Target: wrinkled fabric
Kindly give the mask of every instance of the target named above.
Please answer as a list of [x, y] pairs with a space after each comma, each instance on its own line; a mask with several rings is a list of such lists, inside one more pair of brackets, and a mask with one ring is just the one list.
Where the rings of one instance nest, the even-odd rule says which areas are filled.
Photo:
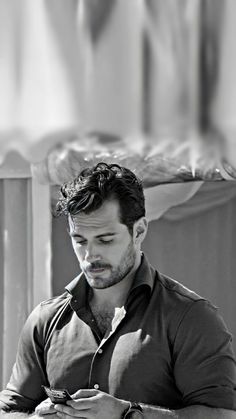
[[41, 385], [51, 386], [55, 388], [67, 388], [71, 394], [82, 388], [98, 388], [118, 398], [176, 409], [197, 404], [236, 410], [236, 397], [235, 392], [236, 370], [230, 335], [216, 308], [204, 299], [175, 281], [156, 272], [144, 257], [138, 270], [125, 305], [117, 311], [112, 323], [112, 328], [102, 336], [88, 307], [86, 298], [88, 285], [83, 275], [73, 281], [67, 288], [67, 292], [61, 296], [45, 301], [34, 310], [28, 319], [22, 333], [16, 360], [11, 377], [6, 389], [0, 394], [0, 400], [12, 410], [33, 410], [45, 397]]

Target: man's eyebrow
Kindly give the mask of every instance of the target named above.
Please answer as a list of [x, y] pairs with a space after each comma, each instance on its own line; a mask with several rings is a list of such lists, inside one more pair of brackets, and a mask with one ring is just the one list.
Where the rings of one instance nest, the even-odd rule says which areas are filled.
[[96, 238], [106, 237], [105, 236], [107, 237], [108, 236], [113, 236], [117, 234], [118, 233], [110, 232], [106, 232], [108, 233], [104, 233], [96, 236]]
[[67, 228], [67, 232], [69, 235], [70, 236], [74, 238], [83, 238], [83, 236], [78, 233], [74, 232], [72, 232], [68, 229]]
[[[107, 237], [107, 236], [111, 237], [116, 235], [118, 233], [110, 232], [106, 232], [108, 233], [103, 233], [96, 236], [96, 238]], [[84, 237], [78, 233], [74, 232], [69, 232], [71, 231], [67, 230], [68, 234], [73, 238], [81, 238], [83, 239]]]

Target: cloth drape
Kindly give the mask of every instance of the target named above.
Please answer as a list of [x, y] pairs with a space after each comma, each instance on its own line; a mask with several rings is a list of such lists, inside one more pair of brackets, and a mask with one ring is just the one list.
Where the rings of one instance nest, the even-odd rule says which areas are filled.
[[0, 109], [0, 131], [1, 135], [0, 154], [2, 158], [9, 148], [16, 148], [31, 161], [40, 161], [54, 144], [66, 141], [77, 131], [82, 132], [88, 129], [101, 129], [123, 132], [139, 130], [141, 117], [141, 30], [139, 1], [124, 2], [111, 0], [108, 14], [106, 2], [68, 0], [67, 2], [60, 0], [54, 1], [40, 0], [35, 3], [28, 0], [11, 0], [7, 2], [0, 0], [0, 28], [0, 60], [2, 64], [0, 71], [1, 102]]
[[192, 195], [191, 199], [187, 200], [184, 204], [180, 203], [180, 205], [176, 206], [172, 206], [172, 208], [168, 208], [168, 211], [164, 214], [164, 218], [167, 220], [173, 221], [199, 216], [204, 213], [212, 210], [219, 207], [219, 206], [227, 204], [231, 200], [236, 198], [236, 182], [226, 182], [208, 182], [202, 183], [198, 192]]
[[[180, 165], [182, 161], [194, 170], [198, 164], [199, 145], [204, 144], [204, 149], [209, 147], [205, 134], [217, 147], [222, 134], [227, 143], [234, 133], [234, 97], [235, 73], [234, 21], [236, 12], [234, 1], [198, 0], [175, 2], [171, 0], [109, 0], [39, 0], [35, 2], [28, 0], [0, 0], [0, 160], [4, 158], [9, 149], [18, 149], [28, 160], [36, 162], [41, 161], [55, 144], [62, 143], [78, 135], [78, 143], [85, 132], [96, 131], [110, 132], [133, 141], [145, 157], [150, 149], [156, 155], [174, 159]], [[209, 168], [216, 157], [209, 154], [203, 164], [205, 170]], [[228, 152], [232, 165], [235, 159]]]

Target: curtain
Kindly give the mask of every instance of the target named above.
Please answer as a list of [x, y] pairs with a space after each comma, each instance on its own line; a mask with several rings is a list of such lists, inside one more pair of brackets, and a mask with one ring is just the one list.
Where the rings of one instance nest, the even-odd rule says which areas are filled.
[[177, 206], [173, 205], [172, 208], [167, 208], [168, 211], [164, 214], [164, 218], [167, 220], [173, 221], [190, 218], [212, 210], [226, 204], [230, 201], [236, 197], [236, 181], [232, 182], [208, 182], [202, 183], [198, 192], [192, 195], [191, 199], [187, 200], [183, 204], [181, 203]]
[[[78, 143], [85, 133], [93, 131], [110, 132], [126, 140], [121, 145], [129, 150], [130, 142], [145, 158], [151, 150], [157, 169], [162, 162], [155, 157], [171, 159], [178, 165], [195, 174], [198, 168], [205, 175], [218, 162], [217, 149], [220, 153], [225, 140], [230, 150], [234, 149], [233, 132], [234, 118], [235, 74], [234, 22], [236, 10], [234, 0], [196, 0], [175, 2], [171, 0], [109, 0], [39, 0], [35, 2], [28, 0], [0, 0], [0, 160], [11, 149], [16, 149], [31, 161], [40, 162], [55, 144], [62, 144], [74, 137]], [[235, 152], [222, 153], [234, 167]]]
[[121, 132], [139, 131], [141, 115], [141, 35], [140, 23], [141, 15], [140, 2], [135, 0], [127, 2], [110, 0], [110, 6], [107, 1], [61, 0], [39, 0], [35, 3], [28, 0], [0, 0], [0, 58], [1, 62], [0, 75], [1, 102], [0, 107], [0, 128], [1, 132], [0, 155], [3, 157], [10, 148], [16, 149], [32, 161], [41, 161], [53, 144], [64, 142], [79, 132], [83, 132], [89, 129], [103, 129]]
[[[236, 148], [235, 135], [236, 131], [235, 118], [236, 94], [235, 80], [236, 68], [236, 47], [234, 42], [236, 34], [235, 20], [236, 12], [236, 4], [234, 0], [225, 0], [223, 6], [219, 4], [218, 7], [221, 12], [221, 21], [220, 28], [217, 24], [217, 20], [211, 22], [211, 27], [213, 35], [216, 39], [218, 38], [220, 42], [216, 44], [214, 49], [215, 55], [218, 55], [217, 75], [217, 79], [210, 104], [209, 109], [211, 124], [220, 132], [227, 143], [227, 147], [225, 151], [225, 156], [228, 162], [234, 162], [236, 155]], [[213, 2], [209, 5], [212, 13], [214, 7]]]

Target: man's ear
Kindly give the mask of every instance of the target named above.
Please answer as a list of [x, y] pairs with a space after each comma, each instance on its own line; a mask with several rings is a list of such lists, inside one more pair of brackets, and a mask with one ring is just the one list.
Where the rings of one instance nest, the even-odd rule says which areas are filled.
[[141, 245], [145, 237], [147, 232], [148, 224], [147, 219], [144, 217], [142, 217], [134, 223], [133, 230], [133, 235], [135, 244], [137, 244]]

